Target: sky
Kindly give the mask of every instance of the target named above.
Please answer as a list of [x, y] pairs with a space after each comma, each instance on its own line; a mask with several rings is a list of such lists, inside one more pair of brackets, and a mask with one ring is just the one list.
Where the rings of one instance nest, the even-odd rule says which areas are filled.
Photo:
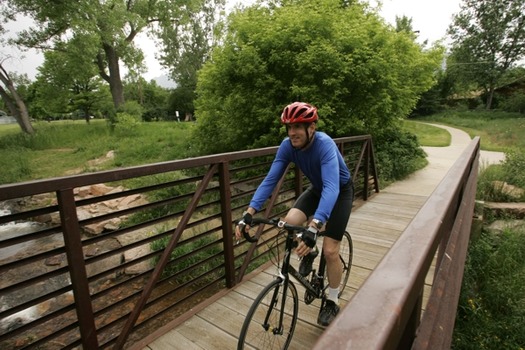
[[[459, 12], [459, 5], [462, 0], [382, 0], [383, 5], [380, 13], [387, 22], [394, 25], [396, 16], [400, 17], [405, 16], [412, 18], [412, 23], [414, 31], [419, 31], [419, 36], [418, 41], [422, 42], [426, 40], [431, 44], [438, 40], [444, 38], [447, 29], [452, 20], [452, 15]], [[37, 67], [43, 63], [43, 56], [35, 51], [31, 51], [23, 53], [15, 49], [9, 49], [3, 48], [2, 53], [16, 58], [11, 59], [8, 64], [3, 65], [10, 71], [16, 71], [20, 73], [26, 73], [32, 81], [37, 73]], [[136, 38], [136, 42], [144, 51], [148, 70], [144, 77], [147, 80], [153, 79], [166, 74], [155, 58], [155, 46], [145, 35], [141, 34]], [[233, 4], [244, 4], [248, 5], [254, 2], [254, 0], [227, 0], [227, 7], [231, 8]], [[24, 21], [17, 21], [16, 27], [12, 27], [15, 31], [24, 29]], [[368, 0], [372, 6], [376, 6], [376, 0]]]

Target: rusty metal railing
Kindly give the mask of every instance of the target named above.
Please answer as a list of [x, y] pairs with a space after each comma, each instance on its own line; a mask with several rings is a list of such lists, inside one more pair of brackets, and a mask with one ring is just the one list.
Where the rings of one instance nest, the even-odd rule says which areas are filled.
[[[476, 187], [479, 158], [479, 138], [475, 138], [456, 162], [416, 216], [354, 296], [318, 341], [313, 349], [450, 349], [451, 342], [474, 209]], [[424, 283], [434, 257], [436, 257], [436, 270], [429, 299], [421, 318]]]
[[[0, 290], [0, 349], [52, 349], [120, 349], [129, 347], [165, 325], [180, 323], [186, 316], [240, 281], [247, 270], [267, 260], [268, 251], [244, 242], [234, 246], [232, 242], [233, 220], [238, 218], [268, 170], [277, 147], [166, 162], [101, 172], [0, 186], [0, 202], [9, 205], [10, 213], [0, 217]], [[337, 138], [336, 143], [353, 173], [357, 198], [367, 199], [370, 194], [379, 190], [371, 138], [367, 136]], [[307, 184], [307, 180], [294, 167], [290, 167], [265, 209], [269, 215], [279, 215], [289, 207]]]

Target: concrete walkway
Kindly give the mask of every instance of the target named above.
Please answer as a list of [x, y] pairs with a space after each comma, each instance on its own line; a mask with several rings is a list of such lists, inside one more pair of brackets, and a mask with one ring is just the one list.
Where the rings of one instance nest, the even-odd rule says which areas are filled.
[[[464, 131], [454, 128], [446, 126], [434, 124], [428, 124], [430, 125], [442, 128], [448, 131], [451, 135], [451, 144], [447, 147], [422, 147], [427, 154], [427, 159], [429, 163], [426, 167], [412, 174], [402, 181], [397, 181], [381, 191], [384, 192], [429, 196], [445, 176], [453, 164], [471, 141], [470, 136]], [[505, 159], [504, 153], [500, 152], [481, 151], [480, 158], [480, 166], [499, 163]]]

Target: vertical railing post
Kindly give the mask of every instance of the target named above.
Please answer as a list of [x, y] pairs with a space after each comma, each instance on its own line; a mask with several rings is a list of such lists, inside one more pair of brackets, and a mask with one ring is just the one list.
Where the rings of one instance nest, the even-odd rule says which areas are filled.
[[295, 177], [294, 179], [295, 195], [297, 199], [299, 196], [303, 191], [303, 180], [302, 173], [298, 166], [295, 166], [294, 171], [294, 175]]
[[235, 284], [235, 274], [234, 257], [233, 240], [232, 217], [231, 192], [230, 183], [229, 162], [224, 162], [219, 165], [219, 184], [222, 227], [225, 264], [225, 271], [226, 287], [231, 289]]
[[365, 145], [366, 149], [364, 162], [363, 181], [364, 179], [363, 190], [363, 198], [364, 200], [368, 200], [369, 192], [368, 186], [369, 182], [369, 174], [370, 164], [371, 150], [372, 146], [371, 145], [370, 139], [366, 139], [368, 140], [365, 140]]
[[73, 290], [76, 310], [82, 342], [83, 349], [99, 349], [93, 311], [89, 289], [80, 231], [73, 190], [69, 188], [57, 191], [58, 206], [59, 208], [67, 259]]
[[415, 304], [406, 325], [405, 326], [399, 343], [396, 349], [402, 350], [411, 348], [415, 338], [417, 330], [419, 326], [421, 318], [421, 314], [423, 298], [423, 290], [421, 292], [416, 300]]

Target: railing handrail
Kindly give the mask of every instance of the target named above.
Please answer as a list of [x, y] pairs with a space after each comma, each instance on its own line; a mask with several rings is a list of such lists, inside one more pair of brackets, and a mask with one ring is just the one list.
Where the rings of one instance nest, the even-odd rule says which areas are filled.
[[[12, 347], [5, 342], [25, 343], [20, 348], [41, 346], [69, 333], [64, 348], [82, 346], [87, 349], [123, 348], [143, 333], [136, 333], [148, 322], [176, 307], [183, 305], [194, 295], [184, 290], [184, 285], [166, 283], [186, 279], [193, 268], [187, 268], [163, 278], [163, 267], [180, 263], [179, 257], [172, 257], [173, 251], [181, 246], [187, 247], [195, 241], [211, 239], [210, 243], [192, 250], [184, 255], [192, 256], [211, 247], [219, 249], [189, 266], [207, 266], [204, 272], [194, 269], [202, 281], [201, 289], [230, 288], [242, 279], [246, 266], [270, 254], [244, 242], [233, 247], [232, 230], [233, 216], [240, 215], [255, 187], [263, 178], [260, 173], [269, 167], [271, 157], [279, 147], [269, 147], [259, 149], [213, 155], [63, 177], [10, 184], [0, 186], [0, 201], [24, 202], [27, 197], [43, 194], [44, 201], [31, 202], [31, 206], [17, 207], [18, 212], [0, 217], [0, 225], [20, 220], [51, 218], [48, 226], [12, 237], [0, 237], [0, 249], [9, 248], [19, 244], [35, 244], [35, 248], [24, 252], [23, 256], [10, 256], [0, 262], [0, 273], [9, 271], [12, 276], [0, 285], [0, 297], [8, 296], [14, 302], [0, 309], [0, 322], [26, 309], [33, 309], [45, 302], [55, 301], [59, 293], [61, 297], [73, 290], [73, 301], [66, 298], [52, 312], [15, 326], [0, 330], [0, 346]], [[341, 153], [351, 168], [357, 195], [366, 200], [371, 192], [378, 192], [379, 188], [370, 134], [334, 139]], [[306, 181], [298, 169], [290, 166], [290, 171], [282, 178], [283, 189], [277, 189], [265, 208], [276, 215], [300, 194]], [[140, 184], [133, 188], [85, 197], [76, 197], [76, 191], [93, 185], [108, 184], [150, 175], [163, 175]], [[164, 197], [105, 212], [96, 211], [92, 216], [78, 215], [95, 204], [101, 205], [156, 191], [167, 191]], [[125, 226], [113, 225], [106, 230], [86, 235], [87, 228], [96, 224], [106, 224], [107, 220], [137, 214], [149, 214], [149, 210], [167, 206], [171, 208], [152, 217], [137, 215], [137, 222], [128, 222]], [[124, 268], [147, 261], [139, 274], [141, 289], [129, 288], [130, 283], [139, 285], [132, 273], [106, 286], [110, 276], [121, 277]], [[60, 274], [67, 276], [68, 282], [60, 281], [57, 290], [41, 292], [32, 287], [49, 276], [56, 277]], [[56, 323], [56, 329], [40, 328], [43, 323], [65, 314], [75, 308], [76, 314]], [[164, 285], [169, 302], [163, 302], [163, 310], [151, 311], [160, 298], [154, 292], [158, 285], [164, 294]], [[36, 246], [40, 241], [56, 235], [63, 240], [54, 245]], [[116, 293], [116, 298], [100, 303], [102, 297], [127, 286], [126, 293]], [[145, 245], [150, 249], [128, 258], [123, 254]], [[163, 248], [151, 249], [151, 242], [167, 238], [169, 242]], [[118, 247], [104, 246], [106, 242], [114, 242], [120, 238], [125, 240]], [[34, 289], [34, 293], [19, 297], [21, 289]], [[36, 265], [47, 268], [45, 272], [39, 269], [31, 270]], [[30, 332], [32, 337], [24, 337], [24, 332]], [[107, 263], [103, 266], [94, 266], [103, 261]], [[100, 324], [100, 317], [109, 314]], [[170, 226], [157, 231], [158, 226]], [[179, 316], [171, 322], [181, 322]], [[238, 263], [245, 259], [244, 268]], [[49, 267], [45, 261], [52, 258]]]
[[[429, 347], [433, 349], [449, 349], [458, 298], [473, 213], [479, 156], [479, 137], [476, 137], [468, 146], [406, 229], [342, 311], [340, 315], [320, 337], [313, 349], [318, 350], [330, 348], [347, 349], [407, 349], [414, 345], [413, 349], [421, 349]], [[436, 274], [427, 309], [434, 311], [425, 313], [418, 333], [422, 301], [424, 281], [439, 246], [436, 271], [453, 263], [454, 267], [447, 270], [456, 273], [452, 276]], [[440, 300], [449, 279], [454, 287], [449, 293], [445, 303]], [[441, 338], [440, 345], [428, 342], [430, 336]], [[417, 331], [418, 339], [413, 343]]]

